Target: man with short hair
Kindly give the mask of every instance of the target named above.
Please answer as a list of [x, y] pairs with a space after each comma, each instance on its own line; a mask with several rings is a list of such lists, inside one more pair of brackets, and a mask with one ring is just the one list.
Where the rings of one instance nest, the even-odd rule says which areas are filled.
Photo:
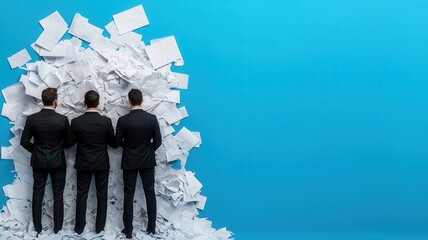
[[109, 158], [107, 150], [107, 145], [115, 148], [115, 138], [113, 126], [110, 118], [100, 115], [97, 109], [99, 102], [99, 95], [96, 91], [90, 90], [85, 95], [85, 102], [87, 109], [84, 114], [72, 120], [71, 125], [69, 144], [73, 145], [77, 142], [76, 159], [75, 167], [77, 171], [77, 189], [76, 208], [75, 231], [78, 235], [82, 233], [86, 224], [86, 218], [87, 198], [92, 176], [95, 176], [96, 191], [97, 199], [97, 212], [95, 229], [97, 233], [103, 231], [105, 226], [107, 213], [107, 195], [108, 191], [109, 163]]
[[161, 135], [158, 122], [156, 116], [145, 111], [141, 107], [143, 99], [141, 91], [137, 89], [132, 89], [128, 95], [131, 108], [130, 113], [118, 119], [116, 131], [116, 145], [121, 145], [123, 149], [122, 162], [124, 189], [124, 200], [123, 217], [124, 227], [123, 232], [127, 238], [132, 238], [133, 202], [137, 175], [139, 174], [142, 180], [147, 206], [148, 219], [147, 234], [155, 234], [156, 220], [156, 199], [154, 187], [155, 179], [154, 175], [156, 163], [155, 156], [155, 151], [161, 144]]
[[[58, 104], [58, 97], [56, 88], [48, 88], [42, 91], [42, 101], [44, 106], [42, 110], [27, 117], [24, 129], [22, 133], [20, 143], [27, 151], [31, 152], [31, 164], [33, 171], [33, 180], [32, 213], [35, 230], [38, 235], [42, 230], [41, 218], [42, 212], [42, 205], [45, 187], [48, 175], [50, 176], [52, 185], [54, 202], [54, 232], [57, 233], [62, 229], [63, 223], [64, 213], [63, 194], [65, 185], [66, 173], [66, 161], [63, 149], [69, 133], [69, 122], [67, 117], [55, 112], [55, 109]], [[33, 144], [30, 140], [34, 138]]]

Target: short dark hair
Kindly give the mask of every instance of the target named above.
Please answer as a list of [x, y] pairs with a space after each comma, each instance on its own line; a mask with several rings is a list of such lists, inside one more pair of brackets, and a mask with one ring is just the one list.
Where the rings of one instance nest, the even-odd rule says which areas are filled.
[[47, 88], [42, 91], [42, 101], [45, 106], [48, 106], [53, 105], [54, 100], [57, 100], [58, 96], [57, 93], [57, 89], [55, 88]]
[[87, 92], [86, 92], [84, 97], [85, 99], [85, 103], [88, 109], [89, 108], [94, 108], [98, 106], [99, 104], [99, 95], [96, 91], [92, 90], [91, 90]]
[[136, 89], [132, 89], [128, 94], [128, 97], [131, 104], [133, 106], [141, 105], [143, 100], [142, 92], [140, 90]]

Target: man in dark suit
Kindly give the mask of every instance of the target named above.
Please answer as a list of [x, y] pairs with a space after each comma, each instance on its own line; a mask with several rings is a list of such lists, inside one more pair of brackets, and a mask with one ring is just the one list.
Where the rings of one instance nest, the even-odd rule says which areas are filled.
[[100, 115], [97, 109], [99, 102], [99, 94], [92, 90], [85, 93], [85, 103], [87, 108], [86, 113], [72, 120], [71, 124], [69, 144], [73, 145], [77, 142], [76, 159], [75, 167], [77, 170], [77, 189], [76, 208], [75, 231], [78, 235], [82, 233], [86, 224], [86, 213], [88, 192], [93, 175], [95, 178], [97, 201], [96, 232], [99, 233], [104, 230], [107, 213], [107, 195], [108, 191], [109, 163], [109, 158], [107, 150], [107, 145], [115, 148], [115, 139], [114, 130], [110, 118]]
[[123, 149], [122, 162], [124, 189], [124, 202], [123, 217], [124, 227], [123, 232], [127, 238], [132, 238], [133, 204], [137, 174], [141, 177], [146, 198], [148, 219], [147, 233], [155, 234], [156, 218], [156, 199], [154, 187], [155, 178], [154, 177], [156, 163], [155, 158], [155, 151], [161, 144], [161, 134], [156, 116], [149, 113], [141, 109], [141, 105], [143, 100], [141, 91], [137, 89], [132, 89], [128, 95], [131, 108], [130, 113], [118, 119], [116, 131], [116, 144], [121, 145]]
[[[57, 233], [62, 229], [64, 213], [63, 195], [66, 176], [66, 161], [63, 149], [65, 140], [67, 140], [69, 132], [69, 123], [68, 118], [54, 111], [58, 103], [58, 97], [56, 88], [48, 88], [42, 91], [42, 101], [45, 107], [40, 111], [27, 117], [24, 129], [22, 133], [20, 143], [27, 151], [31, 152], [31, 164], [33, 171], [33, 180], [32, 212], [35, 231], [39, 234], [42, 230], [41, 217], [42, 205], [45, 187], [48, 175], [50, 175], [52, 184], [54, 203], [54, 232]], [[33, 137], [34, 143], [30, 142]]]

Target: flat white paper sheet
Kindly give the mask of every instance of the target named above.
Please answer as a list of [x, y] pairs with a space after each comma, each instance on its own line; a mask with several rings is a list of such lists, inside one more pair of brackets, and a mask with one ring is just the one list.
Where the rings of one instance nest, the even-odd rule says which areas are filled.
[[102, 34], [103, 30], [91, 24], [89, 24], [88, 19], [82, 16], [78, 13], [76, 13], [73, 19], [72, 23], [70, 27], [69, 33], [85, 41], [90, 43], [96, 40], [98, 36]]
[[69, 46], [61, 44], [57, 44], [52, 50], [53, 51], [49, 51], [47, 50], [42, 48], [38, 51], [36, 51], [40, 56], [45, 57], [65, 57], [67, 54], [67, 47]]
[[117, 14], [113, 15], [114, 22], [120, 35], [124, 34], [149, 24], [149, 22], [145, 13], [144, 9], [142, 5], [137, 6]]
[[19, 67], [23, 65], [31, 60], [31, 57], [26, 49], [25, 48], [11, 56], [7, 59], [11, 68], [13, 69], [17, 67]]
[[1, 158], [4, 159], [13, 159], [12, 156], [13, 147], [11, 146], [7, 147], [3, 147], [2, 145], [1, 150]]
[[110, 40], [116, 44], [121, 46], [125, 46], [127, 44], [131, 46], [136, 47], [140, 45], [142, 37], [143, 36], [134, 32], [128, 32], [121, 35], [118, 33], [117, 28], [114, 22], [113, 21], [111, 22], [105, 26], [106, 30], [111, 34]]
[[45, 29], [50, 27], [51, 25], [55, 24], [62, 27], [68, 27], [67, 23], [66, 22], [62, 17], [58, 11], [55, 11], [55, 12], [51, 14], [43, 19], [39, 21], [40, 25]]
[[185, 127], [183, 127], [177, 134], [175, 137], [177, 139], [177, 143], [180, 148], [187, 151], [188, 152], [199, 143], [199, 139], [190, 131]]
[[148, 56], [152, 64], [154, 69], [157, 69], [170, 63], [175, 62], [175, 65], [180, 66], [185, 65], [183, 60], [176, 41], [174, 36], [170, 36], [165, 38], [155, 39], [150, 41], [151, 44], [145, 48]]
[[43, 19], [39, 21], [40, 24], [44, 30], [35, 43], [39, 46], [49, 51], [52, 51], [56, 45], [68, 29], [67, 24], [58, 11], [57, 11]]

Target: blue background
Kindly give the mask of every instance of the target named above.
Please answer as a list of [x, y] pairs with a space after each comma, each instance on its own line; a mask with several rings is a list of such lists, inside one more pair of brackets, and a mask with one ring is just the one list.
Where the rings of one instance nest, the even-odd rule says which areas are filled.
[[[238, 239], [258, 235], [250, 232], [272, 232], [271, 237], [281, 239], [281, 232], [428, 232], [428, 110], [428, 2], [404, 0], [337, 0], [321, 1], [317, 0], [175, 1], [170, 0], [84, 1], [20, 0], [0, 3], [1, 32], [0, 59], [1, 89], [17, 81], [22, 70], [10, 70], [6, 58], [25, 47], [35, 56], [30, 46], [42, 31], [37, 22], [57, 9], [70, 25], [74, 13], [79, 12], [93, 24], [102, 27], [112, 20], [111, 15], [143, 3], [151, 25], [138, 31], [146, 43], [153, 38], [175, 35], [186, 64], [174, 70], [190, 74], [189, 90], [182, 91], [182, 101], [191, 116], [182, 123], [191, 130], [201, 131], [203, 142], [202, 147], [191, 151], [188, 167], [204, 185], [203, 192], [208, 198], [206, 209], [201, 215], [212, 220], [216, 229], [225, 226], [236, 233]], [[9, 184], [13, 179], [11, 161], [0, 161], [1, 178], [0, 185]], [[0, 118], [0, 145], [7, 146], [10, 137], [8, 119]], [[7, 200], [1, 194], [0, 204]], [[389, 237], [382, 233], [373, 237]]]

